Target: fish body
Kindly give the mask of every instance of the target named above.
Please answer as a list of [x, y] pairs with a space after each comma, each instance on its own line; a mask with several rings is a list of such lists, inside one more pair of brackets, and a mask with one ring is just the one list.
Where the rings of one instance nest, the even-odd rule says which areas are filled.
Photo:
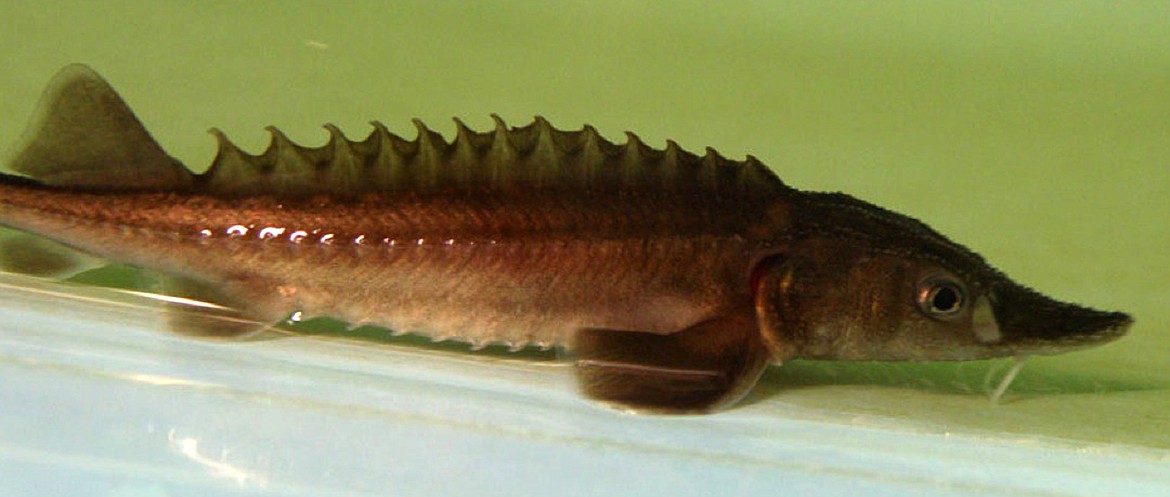
[[[731, 161], [710, 150], [703, 156], [692, 155], [670, 141], [665, 150], [652, 150], [631, 134], [625, 146], [609, 143], [591, 128], [560, 132], [541, 118], [526, 127], [474, 132], [457, 121], [458, 135], [450, 143], [418, 122], [419, 137], [406, 141], [377, 124], [367, 139], [354, 142], [329, 125], [330, 141], [321, 148], [300, 148], [274, 129], [272, 145], [262, 155], [247, 155], [216, 131], [220, 151], [206, 174], [195, 174], [162, 151], [108, 84], [85, 66], [69, 66], [55, 78], [0, 180], [0, 223], [57, 240], [99, 257], [152, 269], [183, 281], [195, 296], [235, 309], [257, 322], [279, 322], [290, 315], [323, 316], [476, 345], [562, 347], [571, 351], [582, 390], [592, 398], [624, 408], [674, 412], [706, 411], [733, 403], [749, 389], [766, 365], [798, 358], [866, 360], [960, 360], [1061, 351], [1118, 337], [1130, 326], [1130, 316], [1061, 303], [1014, 283], [975, 254], [915, 220], [841, 194], [805, 192], [787, 186], [757, 160]], [[227, 334], [202, 326], [189, 331], [210, 335]]]
[[[461, 198], [374, 194], [344, 201], [326, 196], [282, 199], [267, 196], [225, 199], [201, 194], [64, 192], [9, 184], [0, 187], [7, 225], [69, 241], [98, 256], [193, 279], [218, 287], [237, 306], [247, 306], [250, 315], [274, 323], [297, 311], [309, 316], [332, 316], [357, 324], [374, 324], [394, 330], [485, 345], [489, 344], [554, 346], [564, 344], [571, 331], [584, 327], [640, 330], [666, 334], [717, 314], [723, 303], [748, 296], [747, 275], [752, 242], [730, 232], [701, 226], [702, 217], [714, 211], [680, 199], [645, 200], [621, 195], [566, 196], [555, 195]], [[685, 222], [671, 222], [680, 214], [688, 216]], [[736, 215], [729, 204], [724, 213]]]

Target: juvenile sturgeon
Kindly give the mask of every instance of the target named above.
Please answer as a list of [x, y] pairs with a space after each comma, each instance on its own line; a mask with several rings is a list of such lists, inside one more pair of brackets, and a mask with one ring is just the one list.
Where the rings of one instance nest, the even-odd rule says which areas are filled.
[[[1133, 322], [1128, 315], [1059, 302], [1013, 282], [978, 255], [918, 221], [842, 194], [799, 191], [786, 185], [754, 157], [732, 162], [710, 149], [698, 157], [669, 140], [664, 150], [651, 149], [631, 133], [623, 146], [610, 143], [590, 127], [561, 132], [539, 116], [528, 126], [509, 128], [497, 117], [494, 131], [475, 132], [456, 119], [457, 135], [451, 143], [416, 120], [418, 138], [405, 141], [377, 122], [368, 138], [355, 142], [328, 124], [329, 142], [320, 148], [299, 147], [273, 127], [270, 147], [258, 156], [243, 152], [215, 129], [219, 152], [208, 172], [197, 175], [162, 150], [111, 86], [87, 66], [72, 65], [54, 77], [0, 179], [0, 224], [60, 241], [89, 254], [170, 274], [197, 297], [232, 308], [255, 322], [277, 323], [291, 316], [331, 316], [355, 323], [480, 345], [563, 347], [571, 352], [581, 389], [589, 397], [624, 409], [666, 412], [707, 411], [732, 404], [751, 388], [767, 365], [798, 359], [857, 360], [964, 360], [1057, 353], [1119, 339]], [[207, 335], [231, 335], [247, 331], [208, 322], [180, 330]]]

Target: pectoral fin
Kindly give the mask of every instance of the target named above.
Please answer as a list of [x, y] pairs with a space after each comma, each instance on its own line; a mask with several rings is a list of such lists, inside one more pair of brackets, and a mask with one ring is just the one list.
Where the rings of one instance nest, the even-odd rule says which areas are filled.
[[575, 357], [575, 371], [582, 393], [595, 400], [623, 409], [664, 413], [690, 413], [711, 411], [734, 403], [751, 389], [769, 362], [769, 354], [760, 337], [754, 314], [750, 310], [709, 320], [676, 333], [665, 335], [631, 331], [596, 329], [583, 329], [577, 333], [571, 350]]

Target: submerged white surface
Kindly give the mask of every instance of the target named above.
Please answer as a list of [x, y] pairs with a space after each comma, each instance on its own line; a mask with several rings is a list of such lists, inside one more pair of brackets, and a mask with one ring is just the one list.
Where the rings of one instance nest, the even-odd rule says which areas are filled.
[[244, 342], [206, 342], [167, 334], [157, 302], [108, 290], [61, 285], [10, 275], [0, 276], [0, 495], [208, 496], [213, 495], [838, 495], [1170, 495], [1170, 457], [1163, 451], [1013, 440], [1009, 437], [927, 433], [899, 420], [878, 420], [785, 405], [782, 395], [716, 415], [687, 417], [632, 416], [604, 409], [577, 398], [565, 367], [479, 355], [304, 337]]

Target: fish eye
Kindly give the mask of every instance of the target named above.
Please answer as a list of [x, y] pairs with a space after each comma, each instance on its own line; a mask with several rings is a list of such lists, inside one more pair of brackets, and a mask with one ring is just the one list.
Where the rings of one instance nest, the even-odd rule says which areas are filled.
[[966, 304], [966, 293], [962, 285], [953, 278], [945, 277], [932, 277], [924, 280], [919, 285], [917, 295], [918, 306], [923, 313], [935, 319], [947, 319], [958, 314]]

